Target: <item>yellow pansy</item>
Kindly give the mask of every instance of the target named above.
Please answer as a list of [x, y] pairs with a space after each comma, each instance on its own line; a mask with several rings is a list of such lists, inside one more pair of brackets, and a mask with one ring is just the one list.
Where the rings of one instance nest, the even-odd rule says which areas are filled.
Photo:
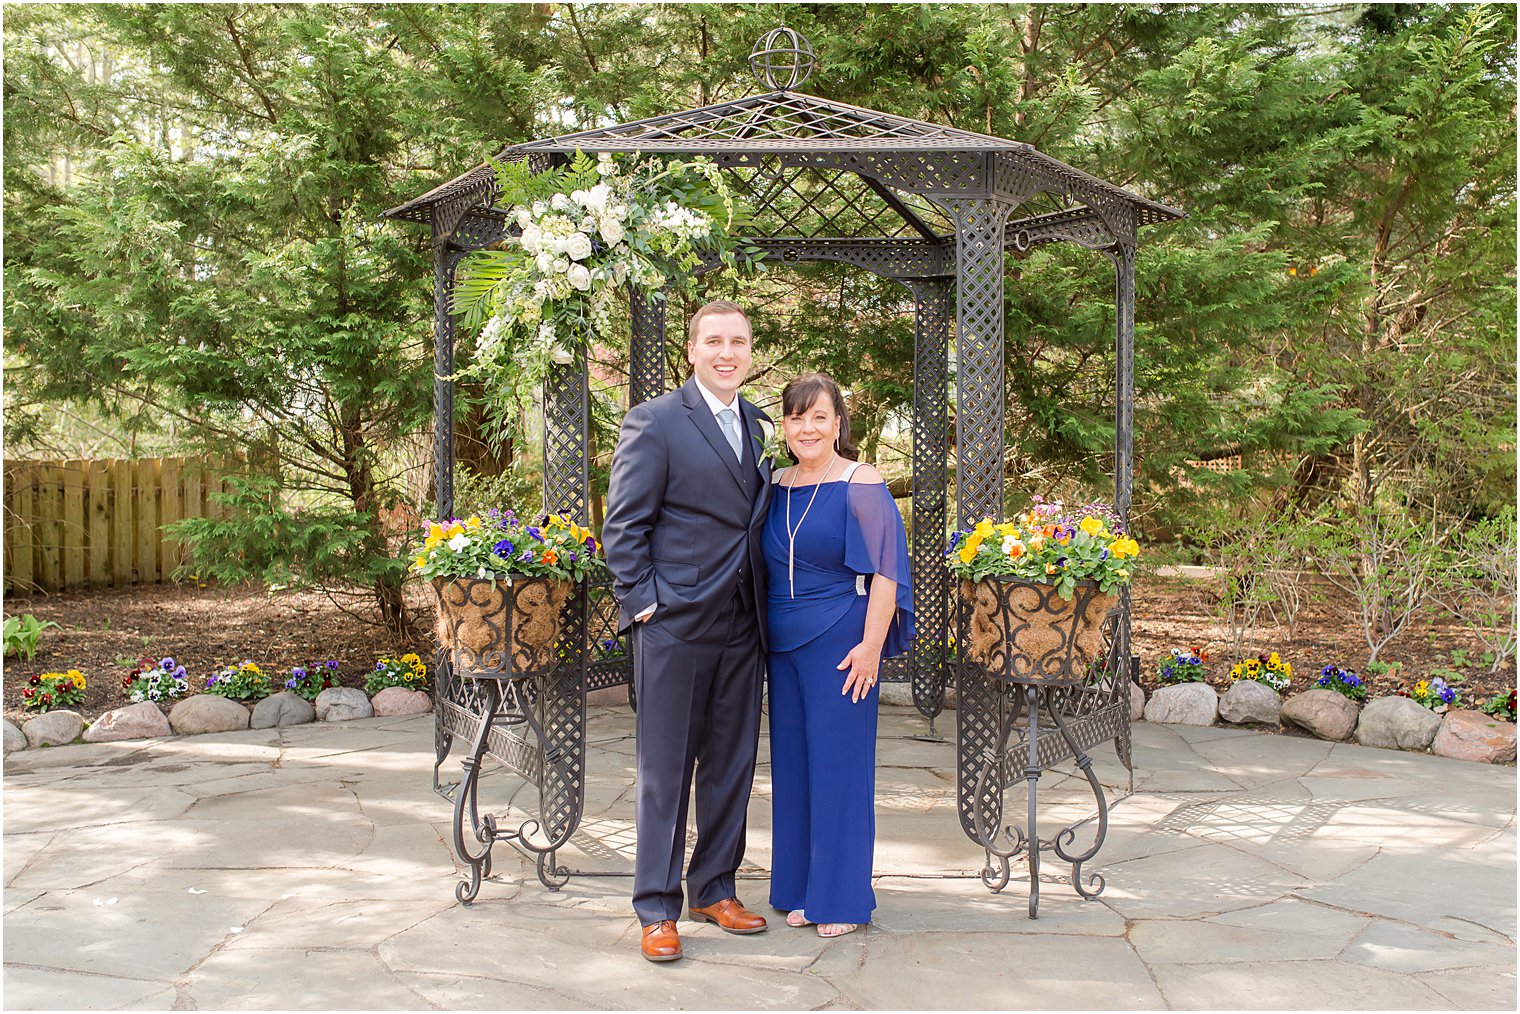
[[427, 555], [425, 554], [419, 554], [415, 559], [413, 563], [414, 567], [420, 569], [425, 566], [427, 559]]
[[548, 518], [548, 522], [551, 527], [560, 528], [562, 529], [568, 527], [568, 522], [562, 516], [555, 514], [551, 514]]
[[961, 562], [969, 564], [977, 553], [983, 541], [983, 537], [979, 534], [973, 533], [966, 541], [959, 554]]
[[1093, 536], [1099, 535], [1104, 527], [1103, 522], [1099, 519], [1095, 517], [1088, 517], [1083, 519], [1079, 526], [1083, 532]]
[[471, 515], [465, 522], [465, 526], [470, 529], [478, 529], [481, 525], [481, 519], [476, 515]]
[[431, 534], [425, 539], [423, 549], [429, 551], [435, 548], [442, 543], [443, 539], [441, 529], [436, 535]]
[[450, 537], [463, 534], [464, 528], [459, 522], [455, 521], [445, 530], [445, 534]]
[[420, 662], [420, 658], [418, 654], [414, 653], [409, 653], [402, 656], [402, 662], [415, 663], [413, 664]]
[[1006, 537], [1012, 535], [1017, 535], [1017, 528], [1015, 524], [1011, 522], [1004, 522], [996, 526], [996, 530], [1001, 536]]
[[977, 523], [974, 529], [974, 534], [985, 538], [993, 534], [995, 530], [991, 521], [985, 519]]
[[1134, 540], [1127, 537], [1121, 537], [1110, 544], [1110, 552], [1117, 558], [1121, 559], [1134, 556], [1138, 553], [1138, 545]]
[[1124, 568], [1120, 568], [1115, 571], [1117, 577], [1124, 578], [1129, 577], [1130, 573], [1128, 569]]
[[84, 689], [86, 685], [85, 677], [78, 669], [72, 669], [67, 674], [78, 689]]
[[444, 529], [440, 524], [430, 522], [428, 525], [428, 538], [441, 541], [444, 537]]

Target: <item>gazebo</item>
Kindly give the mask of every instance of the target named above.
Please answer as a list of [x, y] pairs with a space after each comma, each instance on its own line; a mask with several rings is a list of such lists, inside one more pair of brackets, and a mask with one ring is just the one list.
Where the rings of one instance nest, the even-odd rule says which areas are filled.
[[[762, 38], [750, 60], [766, 92], [693, 109], [516, 144], [495, 156], [545, 170], [578, 152], [706, 156], [723, 169], [752, 212], [758, 233], [748, 240], [778, 262], [839, 261], [900, 282], [911, 292], [915, 310], [911, 541], [919, 636], [908, 654], [885, 667], [884, 679], [911, 683], [914, 704], [932, 723], [953, 675], [957, 689], [958, 814], [966, 835], [989, 852], [984, 879], [995, 890], [1006, 884], [1009, 850], [996, 843], [1005, 790], [1016, 778], [1030, 778], [1030, 837], [1034, 839], [1034, 783], [1040, 768], [1075, 754], [1087, 771], [1086, 749], [1113, 739], [1120, 760], [1129, 768], [1129, 597], [1110, 618], [1106, 666], [1080, 687], [1050, 692], [1064, 727], [1009, 737], [1025, 700], [947, 650], [947, 635], [962, 624], [942, 556], [947, 527], [949, 358], [952, 330], [956, 344], [956, 528], [1004, 512], [1004, 254], [1065, 241], [1108, 255], [1114, 266], [1116, 307], [1114, 501], [1124, 519], [1131, 501], [1135, 252], [1141, 227], [1182, 218], [1182, 213], [1085, 173], [1020, 142], [849, 105], [797, 91], [813, 64], [808, 42], [784, 27]], [[455, 678], [446, 653], [438, 657], [437, 764], [442, 764], [456, 735], [478, 744], [461, 784], [436, 788], [456, 798], [456, 846], [474, 867], [474, 886], [459, 895], [473, 897], [495, 841], [504, 839], [537, 855], [540, 879], [555, 887], [572, 873], [554, 859], [581, 819], [585, 767], [585, 693], [631, 681], [627, 658], [593, 658], [587, 647], [617, 635], [596, 627], [601, 611], [583, 604], [559, 673], [537, 682], [502, 724], [482, 721], [486, 699], [472, 680]], [[435, 499], [441, 520], [453, 512], [455, 325], [449, 306], [455, 268], [468, 252], [502, 240], [511, 230], [491, 166], [485, 163], [383, 214], [429, 227], [435, 254]], [[583, 360], [555, 368], [544, 389], [544, 504], [587, 522], [589, 377]], [[540, 812], [510, 832], [475, 814], [475, 768], [482, 748], [539, 788]], [[666, 391], [664, 303], [635, 298], [631, 316], [629, 403], [636, 404]], [[473, 856], [462, 836], [469, 831], [486, 846]]]

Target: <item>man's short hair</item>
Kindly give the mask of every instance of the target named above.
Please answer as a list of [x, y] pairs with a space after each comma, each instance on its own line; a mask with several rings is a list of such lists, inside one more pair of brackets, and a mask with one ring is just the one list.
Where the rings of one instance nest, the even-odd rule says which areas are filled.
[[696, 337], [698, 324], [704, 317], [715, 314], [728, 313], [735, 313], [744, 318], [753, 335], [752, 325], [743, 308], [736, 303], [726, 300], [716, 300], [705, 304], [692, 315], [688, 327], [688, 343], [694, 343]]

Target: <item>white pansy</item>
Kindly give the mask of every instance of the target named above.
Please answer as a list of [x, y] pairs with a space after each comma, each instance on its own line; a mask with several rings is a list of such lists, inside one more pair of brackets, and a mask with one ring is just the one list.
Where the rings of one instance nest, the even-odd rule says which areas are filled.
[[449, 540], [446, 544], [451, 551], [460, 552], [468, 546], [470, 541], [468, 536], [464, 533], [460, 533]]
[[581, 232], [576, 232], [567, 237], [565, 242], [566, 246], [565, 252], [572, 260], [581, 261], [592, 254], [592, 243], [589, 237]]
[[1019, 541], [1017, 537], [1013, 535], [1009, 535], [1002, 540], [1002, 552], [1004, 556], [1009, 555], [1014, 547]]
[[587, 291], [591, 288], [592, 282], [590, 271], [582, 264], [573, 264], [568, 271], [568, 280], [573, 287], [580, 291]]
[[602, 218], [599, 224], [599, 231], [602, 238], [607, 245], [617, 245], [624, 237], [624, 228], [615, 217], [607, 216]]

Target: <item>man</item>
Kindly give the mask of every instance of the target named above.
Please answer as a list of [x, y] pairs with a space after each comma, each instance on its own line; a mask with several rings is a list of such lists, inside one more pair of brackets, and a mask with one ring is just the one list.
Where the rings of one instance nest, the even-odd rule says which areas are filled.
[[691, 918], [715, 923], [732, 934], [765, 931], [766, 919], [748, 910], [736, 898], [735, 875], [742, 860], [758, 739], [764, 651], [765, 571], [759, 540], [769, 495], [769, 465], [761, 459], [761, 411], [737, 394], [750, 369], [752, 330], [738, 305], [720, 300], [703, 306], [691, 319], [686, 347], [693, 378], [677, 390], [632, 408], [625, 417], [612, 469], [602, 537], [620, 609], [620, 627], [631, 627], [637, 709], [636, 856], [633, 905], [643, 927], [641, 953], [651, 961], [673, 961], [682, 955], [676, 923], [684, 900], [681, 885], [689, 792], [695, 779], [697, 839], [686, 876]]

